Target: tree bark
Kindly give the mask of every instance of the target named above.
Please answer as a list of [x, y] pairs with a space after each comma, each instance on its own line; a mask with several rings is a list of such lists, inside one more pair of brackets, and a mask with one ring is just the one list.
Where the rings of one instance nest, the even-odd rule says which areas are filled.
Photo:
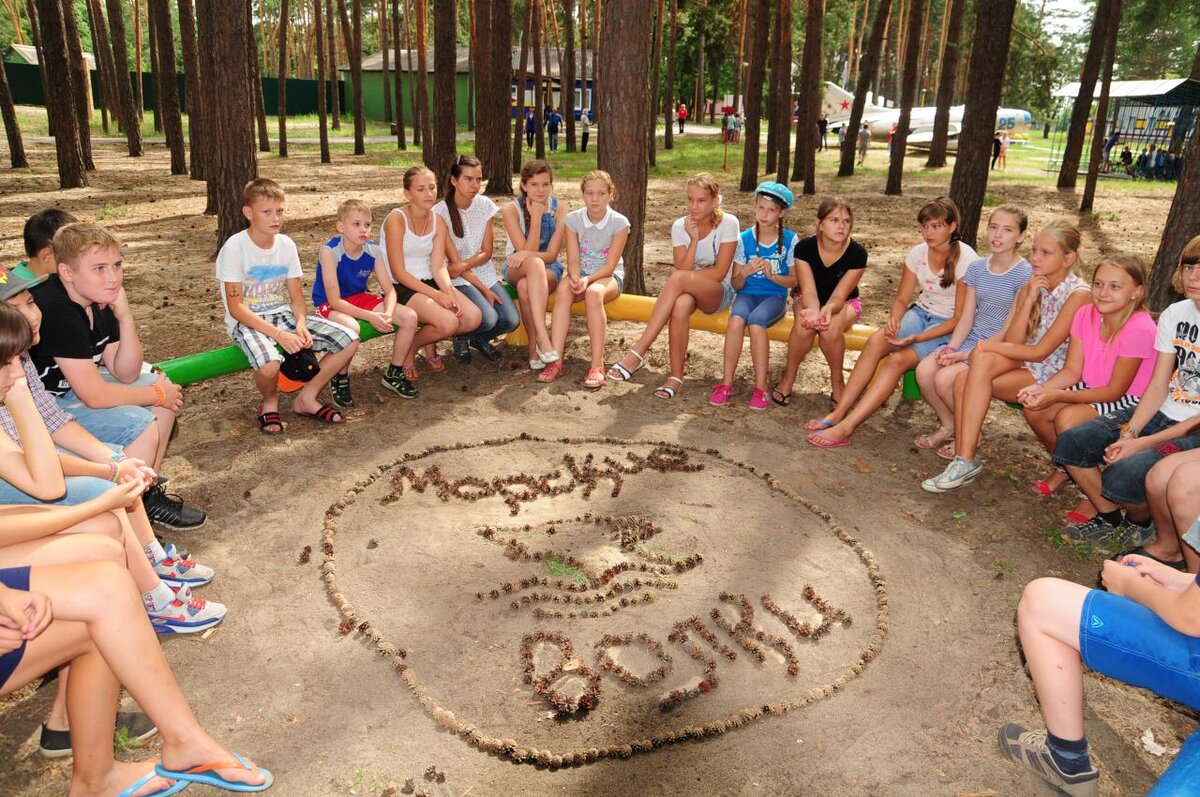
[[750, 17], [747, 31], [752, 31], [750, 41], [750, 58], [746, 82], [746, 115], [744, 127], [743, 168], [739, 187], [741, 191], [751, 192], [757, 185], [760, 142], [760, 126], [763, 86], [765, 75], [765, 64], [768, 42], [768, 32], [770, 12], [770, 0], [748, 0]]
[[849, 119], [841, 150], [838, 177], [852, 176], [854, 171], [857, 134], [861, 126], [867, 94], [878, 73], [882, 47], [891, 8], [891, 0], [881, 0], [873, 18], [865, 47], [861, 50], [862, 56]]
[[512, 71], [510, 42], [512, 37], [512, 0], [476, 0], [476, 27], [485, 34], [478, 37], [479, 50], [474, 62], [478, 77], [476, 93], [477, 107], [476, 153], [481, 162], [486, 194], [494, 196], [512, 194], [511, 154], [509, 141], [510, 93]]
[[676, 43], [678, 36], [678, 0], [670, 0], [670, 26], [667, 49], [667, 80], [664, 90], [663, 113], [665, 125], [664, 142], [664, 149], [669, 150], [674, 149], [673, 140], [675, 120], [672, 113], [677, 95], [676, 88]]
[[382, 70], [381, 74], [382, 84], [384, 121], [389, 124], [393, 122], [394, 117], [393, 113], [389, 69], [390, 65], [388, 35], [387, 0], [377, 0], [377, 11], [379, 26], [378, 34], [382, 59]]
[[150, 20], [154, 27], [156, 40], [158, 44], [158, 56], [156, 78], [156, 90], [167, 144], [170, 151], [171, 175], [184, 175], [188, 173], [184, 143], [176, 69], [175, 50], [170, 10], [168, 0], [148, 0], [148, 9]]
[[248, 83], [257, 72], [257, 51], [246, 46], [253, 36], [247, 5], [237, 0], [204, 0], [198, 7], [200, 15], [208, 18], [208, 29], [212, 34], [212, 52], [221, 54], [203, 61], [212, 71], [202, 75], [202, 80], [215, 87], [220, 80], [230, 90], [209, 92], [210, 107], [208, 116], [213, 120], [214, 141], [211, 184], [216, 202], [218, 249], [229, 237], [245, 228], [242, 197], [244, 185], [258, 175], [254, 136], [254, 93]]
[[413, 146], [422, 146], [423, 134], [422, 121], [422, 111], [417, 102], [417, 75], [414, 58], [414, 49], [410, 21], [414, 0], [403, 0], [405, 5], [404, 30], [405, 49], [407, 53], [407, 72], [410, 85], [410, 104], [413, 121]]
[[520, 48], [519, 65], [517, 76], [518, 89], [517, 112], [514, 119], [512, 147], [512, 172], [519, 172], [522, 164], [522, 149], [526, 108], [526, 95], [528, 79], [528, 63], [530, 44], [530, 37], [533, 9], [533, 1], [529, 0], [526, 4]]
[[140, 7], [140, 0], [133, 0], [134, 49], [135, 55], [135, 69], [136, 73], [135, 84], [136, 108], [139, 121], [144, 117], [144, 109], [145, 105], [144, 96], [143, 68], [142, 53], [143, 48], [142, 25], [142, 19]]
[[468, 62], [467, 85], [467, 129], [470, 133], [476, 130], [476, 121], [475, 110], [477, 86], [476, 75], [474, 64], [478, 49], [478, 41], [476, 27], [476, 3], [467, 0], [468, 12]]
[[456, 64], [457, 0], [434, 0], [434, 112], [430, 167], [438, 179], [439, 192], [444, 187], [456, 152]]
[[395, 45], [395, 56], [394, 60], [395, 72], [394, 79], [397, 147], [401, 150], [407, 150], [404, 107], [403, 82], [401, 73], [400, 58], [401, 29], [400, 24], [400, 7], [399, 0], [391, 0], [391, 17], [392, 39]]
[[422, 133], [422, 150], [423, 162], [429, 165], [432, 159], [433, 147], [430, 119], [430, 108], [428, 96], [427, 38], [427, 0], [414, 0], [415, 8], [415, 44], [418, 58], [416, 90], [417, 104], [420, 110], [420, 121]]
[[120, 108], [119, 116], [127, 141], [129, 157], [140, 157], [143, 153], [139, 116], [135, 103], [135, 95], [129, 77], [130, 73], [122, 5], [121, 0], [105, 0], [111, 31], [111, 44], [112, 62], [117, 79], [115, 87], [117, 95], [117, 103]]
[[1122, 11], [1121, 0], [1113, 0], [1113, 8], [1105, 35], [1105, 48], [1101, 92], [1097, 105], [1096, 118], [1093, 128], [1091, 149], [1084, 191], [1080, 206], [1080, 213], [1090, 213], [1093, 209], [1096, 186], [1105, 143], [1107, 136], [1107, 119], [1109, 103], [1109, 97]]
[[969, 245], [975, 247], [981, 210], [986, 192], [996, 113], [1000, 100], [1007, 61], [1016, 0], [990, 0], [978, 7], [969, 73], [967, 83], [972, 89], [967, 95], [957, 155], [950, 186], [950, 197], [960, 210], [959, 235]]
[[288, 33], [290, 21], [289, 4], [288, 0], [280, 0], [279, 13], [279, 22], [277, 28], [278, 60], [277, 118], [279, 135], [278, 146], [279, 158], [288, 158], [287, 126], [287, 80], [289, 72]]
[[68, 65], [68, 46], [61, 0], [37, 0], [42, 44], [48, 84], [55, 89], [46, 96], [48, 114], [53, 121], [60, 189], [88, 186], [79, 128], [79, 118], [76, 112], [75, 95], [77, 77]]
[[[779, 0], [778, 9], [779, 26], [781, 31], [777, 65], [780, 72], [776, 110], [778, 127], [777, 142], [778, 148], [776, 181], [785, 184], [789, 181], [792, 115], [792, 80], [791, 76], [792, 56], [792, 0]], [[802, 134], [797, 138], [803, 138]]]
[[1080, 78], [1080, 88], [1074, 103], [1057, 183], [1059, 189], [1075, 188], [1076, 184], [1088, 119], [1093, 105], [1095, 87], [1105, 46], [1106, 33], [1113, 10], [1114, 0], [1098, 0], [1094, 17], [1090, 40]]
[[[319, 126], [320, 154], [320, 163], [331, 163], [326, 102], [326, 86], [328, 79], [328, 68], [326, 62], [326, 39], [324, 32], [322, 0], [313, 0], [315, 33], [314, 43], [316, 51], [318, 80], [317, 85], [317, 106]], [[402, 135], [403, 128], [401, 124], [400, 129]]]
[[347, 12], [345, 0], [337, 0], [338, 10], [340, 18], [342, 34], [350, 68], [353, 97], [353, 106], [352, 113], [354, 121], [354, 155], [365, 155], [365, 121], [362, 91], [361, 0], [352, 0], [353, 22]]
[[693, 111], [692, 116], [694, 122], [698, 124], [703, 123], [704, 111], [704, 86], [705, 72], [706, 38], [704, 28], [700, 27], [697, 36], [697, 62], [696, 81], [692, 103]]
[[793, 181], [804, 180], [803, 194], [815, 195], [815, 155], [818, 143], [818, 120], [822, 105], [821, 74], [823, 44], [824, 0], [808, 0], [804, 48], [801, 67], [800, 104], [794, 170], [792, 176]]
[[[206, 127], [204, 137], [206, 144], [205, 158], [206, 204], [204, 215], [216, 215], [217, 211], [219, 185], [215, 179], [217, 152], [217, 122], [213, 112], [217, 103], [216, 88], [224, 78], [218, 74], [224, 67], [218, 65], [219, 57], [216, 51], [213, 15], [206, 11], [206, 3], [196, 6], [197, 39], [201, 85], [204, 90], [201, 100], [204, 105], [202, 117]], [[253, 139], [255, 121], [251, 118], [244, 121]], [[241, 84], [245, 90], [250, 91], [250, 76], [246, 75]], [[251, 91], [248, 105], [253, 105], [253, 95]]]
[[741, 109], [742, 91], [743, 87], [745, 47], [747, 23], [748, 5], [749, 0], [740, 0], [738, 8], [738, 33], [736, 53], [736, 61], [734, 70], [735, 78], [733, 101], [734, 114], [739, 113]]
[[[650, 34], [652, 0], [609, 0], [602, 22], [601, 37], [608, 49], [599, 65], [598, 82], [608, 88], [602, 92], [597, 122], [599, 129], [598, 166], [612, 175], [617, 190], [612, 206], [629, 219], [631, 226], [624, 254], [626, 291], [635, 294], [645, 294], [643, 254], [648, 167], [645, 146], [616, 147], [613, 142], [644, 142], [648, 134], [650, 96], [649, 85], [651, 39]], [[628, 31], [640, 32], [640, 35], [628, 35]]]
[[[563, 13], [563, 23], [565, 43], [565, 62], [562, 75], [564, 91], [569, 98], [564, 104], [568, 110], [565, 114], [566, 150], [570, 154], [577, 151], [574, 96], [577, 79], [576, 70], [574, 23], [575, 0], [564, 0]], [[586, 103], [583, 99], [586, 95], [586, 85], [581, 92], [580, 113], [586, 112]], [[661, 17], [660, 19], [660, 44], [661, 42]]]
[[599, 79], [599, 73], [601, 57], [601, 33], [600, 29], [602, 14], [602, 0], [592, 0], [592, 27], [591, 31], [592, 45], [592, 73], [593, 77], [592, 92], [592, 108], [598, 107], [599, 96], [602, 91]]
[[[780, 28], [778, 17], [778, 2], [768, 2], [773, 8], [773, 19], [769, 42], [769, 61], [765, 68], [770, 70], [767, 76], [767, 96], [765, 113], [768, 123], [766, 142], [765, 163], [762, 172], [769, 174], [775, 172], [778, 155], [778, 145], [777, 141], [779, 128], [778, 104], [780, 72], [779, 68]], [[700, 113], [698, 105], [693, 104], [692, 117]]]
[[28, 161], [24, 150], [22, 136], [17, 119], [13, 99], [2, 63], [0, 63], [0, 115], [3, 119], [10, 156], [10, 164], [13, 169], [21, 169], [28, 168]]
[[324, 0], [326, 48], [328, 52], [328, 77], [331, 88], [331, 100], [332, 130], [340, 130], [341, 124], [340, 74], [338, 70], [338, 63], [336, 43], [336, 26], [333, 7], [333, 0]]
[[[114, 85], [115, 75], [110, 71], [107, 57], [102, 48], [95, 46], [98, 40], [96, 23], [94, 18], [96, 9], [94, 4], [95, 0], [87, 0], [86, 7], [88, 19], [88, 28], [92, 35], [94, 55], [99, 75], [98, 90], [102, 129], [105, 136], [109, 136], [109, 110], [112, 106], [111, 94], [115, 91]], [[115, 118], [115, 107], [113, 111]]]
[[946, 165], [950, 109], [953, 103], [960, 53], [965, 0], [947, 0], [946, 16], [948, 16], [943, 46], [943, 55], [939, 62], [939, 75], [933, 133], [930, 151], [926, 164], [926, 168], [939, 168]]
[[532, 9], [531, 16], [531, 48], [533, 56], [534, 82], [535, 155], [539, 159], [545, 159], [545, 146], [544, 123], [545, 119], [544, 76], [542, 65], [542, 52], [540, 44], [541, 23], [538, 6], [540, 0], [528, 0]]
[[[257, 42], [254, 33], [250, 5], [246, 3], [243, 10], [246, 18], [245, 23], [245, 28], [248, 32], [247, 43], [249, 54], [246, 64], [249, 71], [249, 77], [251, 84], [253, 110], [256, 116], [258, 136], [258, 152], [271, 152], [266, 119], [265, 108]], [[266, 47], [264, 46], [264, 58], [266, 54]]]
[[74, 11], [72, 0], [62, 0], [62, 16], [67, 45], [69, 66], [75, 78], [73, 82], [73, 94], [74, 104], [78, 118], [79, 135], [86, 171], [94, 171], [96, 167], [93, 160], [90, 129], [91, 110], [90, 87], [90, 71], [83, 56], [82, 42]]
[[887, 195], [902, 195], [903, 168], [907, 147], [907, 137], [911, 126], [912, 110], [915, 103], [919, 73], [918, 67], [921, 47], [921, 32], [926, 12], [926, 0], [911, 0], [908, 11], [907, 30], [905, 37], [906, 48], [904, 54], [902, 93], [900, 113], [892, 143], [888, 176], [885, 191]]
[[650, 112], [648, 138], [648, 161], [650, 166], [656, 166], [656, 151], [657, 147], [656, 126], [660, 104], [659, 100], [661, 76], [662, 44], [665, 8], [664, 0], [658, 0], [657, 6], [654, 10], [655, 20], [655, 32], [651, 55], [652, 71], [650, 81]]
[[201, 80], [195, 13], [192, 0], [178, 0], [179, 24], [183, 56], [185, 65], [186, 109], [189, 119], [189, 141], [192, 153], [191, 178], [197, 180], [207, 180], [210, 153], [207, 146], [208, 122], [205, 116], [208, 104], [204, 98], [205, 87]]
[[1184, 246], [1193, 238], [1200, 235], [1200, 132], [1193, 132], [1183, 159], [1183, 168], [1167, 218], [1162, 236], [1149, 277], [1148, 303], [1151, 310], [1157, 312], [1181, 298], [1171, 285], [1172, 279], [1179, 262]]
[[146, 13], [147, 35], [149, 50], [151, 76], [155, 83], [156, 89], [153, 96], [152, 109], [153, 130], [157, 133], [163, 132], [161, 110], [161, 99], [157, 90], [157, 76], [160, 70], [158, 60], [157, 30], [153, 20], [150, 0], [144, 0]]

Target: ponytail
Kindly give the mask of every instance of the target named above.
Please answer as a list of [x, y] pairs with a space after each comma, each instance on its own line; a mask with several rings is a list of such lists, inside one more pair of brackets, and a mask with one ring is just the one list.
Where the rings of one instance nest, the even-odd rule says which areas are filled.
[[481, 161], [469, 155], [456, 155], [448, 173], [444, 194], [447, 210], [454, 237], [461, 239], [465, 236], [461, 216], [455, 200], [455, 186], [454, 181], [460, 177], [464, 167], [481, 167]]
[[956, 277], [956, 269], [961, 254], [959, 244], [962, 240], [958, 230], [961, 220], [960, 213], [956, 205], [949, 197], [940, 196], [925, 203], [920, 209], [917, 216], [918, 223], [924, 225], [927, 221], [936, 220], [943, 221], [947, 226], [954, 225], [955, 229], [950, 238], [950, 246], [941, 276], [940, 284], [941, 288], [949, 288], [954, 284]]

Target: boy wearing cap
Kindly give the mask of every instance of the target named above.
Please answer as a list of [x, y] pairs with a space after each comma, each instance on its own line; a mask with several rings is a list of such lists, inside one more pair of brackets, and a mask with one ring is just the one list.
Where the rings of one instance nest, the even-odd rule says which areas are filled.
[[301, 286], [302, 270], [295, 243], [280, 231], [286, 206], [286, 196], [280, 184], [266, 178], [257, 178], [245, 185], [243, 211], [250, 228], [230, 237], [221, 248], [216, 261], [216, 275], [221, 284], [227, 330], [238, 347], [247, 355], [262, 402], [256, 421], [263, 434], [280, 434], [284, 427], [278, 408], [278, 380], [283, 351], [292, 356], [306, 349], [325, 352], [318, 370], [297, 393], [293, 403], [294, 414], [326, 423], [344, 423], [343, 415], [334, 407], [320, 402], [319, 391], [338, 373], [347, 370], [358, 347], [358, 331], [345, 328], [318, 315], [308, 313]]
[[[104, 442], [123, 448], [158, 470], [183, 400], [182, 390], [161, 375], [147, 372], [143, 366], [143, 349], [123, 286], [123, 261], [119, 242], [107, 230], [93, 223], [73, 223], [58, 229], [52, 243], [58, 271], [29, 290], [42, 316], [40, 342], [29, 351], [40, 380], [62, 409], [75, 417], [79, 425]], [[168, 494], [157, 484], [142, 499], [152, 521], [173, 529], [195, 529], [205, 524], [205, 513]]]

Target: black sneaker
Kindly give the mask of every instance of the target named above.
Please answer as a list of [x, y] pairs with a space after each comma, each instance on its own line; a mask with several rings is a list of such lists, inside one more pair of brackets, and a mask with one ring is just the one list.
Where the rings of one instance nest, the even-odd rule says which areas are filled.
[[354, 399], [352, 395], [349, 375], [343, 374], [336, 374], [331, 380], [329, 384], [331, 394], [334, 405], [341, 408], [350, 408], [354, 406]]
[[142, 500], [147, 515], [151, 522], [176, 530], [191, 530], [203, 526], [206, 521], [206, 515], [203, 511], [187, 505], [178, 495], [166, 493], [161, 486], [155, 486], [145, 493]]
[[418, 393], [417, 389], [409, 380], [404, 373], [403, 368], [392, 365], [388, 367], [381, 381], [384, 387], [388, 388], [402, 397], [408, 399], [413, 399], [417, 397]]
[[[116, 717], [116, 741], [125, 746], [135, 747], [158, 732], [157, 726], [143, 713], [139, 712], [119, 712]], [[40, 737], [39, 750], [43, 757], [51, 759], [62, 758], [72, 755], [70, 730], [52, 730], [42, 725]]]
[[503, 353], [488, 340], [479, 340], [472, 338], [469, 342], [471, 346], [480, 352], [485, 358], [491, 362], [496, 362], [502, 359]]
[[464, 338], [459, 337], [454, 339], [453, 348], [453, 355], [457, 361], [463, 364], [471, 363], [472, 357], [468, 343]]

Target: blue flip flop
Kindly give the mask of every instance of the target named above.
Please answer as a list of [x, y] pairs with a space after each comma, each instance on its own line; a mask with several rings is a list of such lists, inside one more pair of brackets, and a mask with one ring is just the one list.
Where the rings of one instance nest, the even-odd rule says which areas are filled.
[[[174, 771], [165, 769], [160, 762], [155, 769], [158, 775], [184, 783], [193, 782], [235, 792], [257, 792], [267, 790], [273, 783], [273, 775], [267, 770], [262, 768], [235, 752], [230, 752], [237, 764], [227, 761], [197, 766], [185, 771]], [[238, 765], [249, 771], [257, 770], [262, 773], [266, 779], [263, 783], [257, 785], [228, 780], [217, 774], [214, 770], [234, 767]], [[175, 792], [162, 792], [166, 794]]]
[[[156, 764], [155, 770], [148, 773], [118, 795], [118, 797], [129, 797], [156, 777], [170, 777], [157, 772], [160, 765]], [[155, 792], [147, 797], [165, 797], [176, 794], [188, 786], [188, 782], [180, 780], [176, 780], [174, 784], [166, 789]]]

